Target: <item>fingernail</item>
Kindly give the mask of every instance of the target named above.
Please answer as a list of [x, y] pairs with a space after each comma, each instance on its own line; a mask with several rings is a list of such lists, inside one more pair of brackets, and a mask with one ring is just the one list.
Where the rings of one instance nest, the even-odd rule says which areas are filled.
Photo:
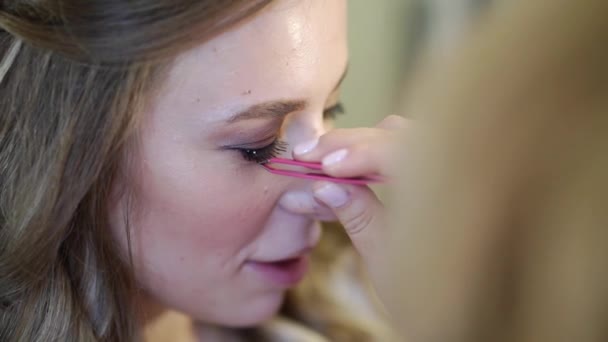
[[316, 147], [318, 143], [318, 139], [317, 139], [299, 144], [295, 146], [293, 152], [298, 155], [301, 155], [306, 154], [310, 152]]
[[345, 159], [348, 153], [349, 152], [345, 149], [341, 149], [330, 154], [323, 158], [322, 163], [325, 167], [336, 165]]
[[343, 188], [333, 183], [327, 183], [314, 190], [315, 197], [330, 207], [335, 208], [339, 208], [347, 204], [350, 198], [348, 192]]
[[298, 213], [311, 213], [315, 212], [315, 208], [318, 204], [316, 205], [311, 193], [310, 192], [306, 193], [306, 192], [295, 191], [285, 193], [279, 200], [279, 204], [284, 208], [293, 212]]

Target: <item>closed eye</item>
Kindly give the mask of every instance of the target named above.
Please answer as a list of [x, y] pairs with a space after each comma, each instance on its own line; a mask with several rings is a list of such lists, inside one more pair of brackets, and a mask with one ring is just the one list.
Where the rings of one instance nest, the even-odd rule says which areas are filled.
[[280, 140], [276, 139], [271, 143], [263, 147], [257, 148], [253, 148], [235, 147], [231, 149], [238, 151], [241, 155], [246, 161], [254, 162], [260, 164], [266, 163], [269, 160], [277, 156], [282, 153], [286, 152], [287, 148], [287, 144]]
[[[237, 147], [231, 147], [231, 149], [239, 152], [244, 160], [260, 164], [266, 163], [269, 160], [276, 157], [280, 154], [286, 152], [288, 144], [278, 139], [275, 139], [269, 144], [265, 146], [257, 148]], [[323, 115], [325, 120], [335, 120], [340, 115], [345, 114], [345, 109], [342, 103], [340, 102], [324, 110]]]
[[345, 110], [344, 105], [340, 102], [335, 105], [324, 110], [324, 111], [323, 115], [325, 120], [334, 120], [340, 115], [345, 114]]

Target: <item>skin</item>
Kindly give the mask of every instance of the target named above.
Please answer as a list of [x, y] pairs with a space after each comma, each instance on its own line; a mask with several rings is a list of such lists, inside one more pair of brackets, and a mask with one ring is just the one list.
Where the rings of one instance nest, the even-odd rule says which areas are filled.
[[[394, 172], [394, 156], [403, 153], [402, 149], [394, 149], [403, 145], [399, 142], [407, 127], [407, 122], [402, 116], [389, 115], [373, 128], [338, 129], [332, 130], [316, 140], [295, 146], [293, 158], [304, 161], [322, 162], [324, 173], [336, 177], [354, 177], [373, 174], [384, 176], [390, 182], [399, 176]], [[372, 282], [390, 278], [385, 267], [386, 261], [385, 249], [387, 236], [385, 213], [385, 208], [370, 188], [366, 186], [352, 186], [326, 182], [313, 183], [313, 195], [316, 202], [325, 205], [340, 222], [367, 266]]]
[[[347, 67], [346, 16], [346, 0], [323, 1], [319, 0], [284, 1], [279, 0], [248, 21], [179, 57], [169, 72], [169, 76], [143, 116], [133, 166], [126, 171], [130, 178], [118, 183], [127, 184], [135, 199], [135, 211], [130, 213], [131, 241], [136, 278], [144, 293], [142, 301], [158, 310], [175, 310], [199, 322], [224, 326], [248, 326], [257, 324], [274, 315], [282, 302], [286, 287], [272, 282], [251, 268], [248, 263], [280, 260], [295, 254], [303, 255], [318, 242], [320, 234], [318, 220], [335, 218], [331, 211], [313, 200], [313, 182], [273, 175], [254, 162], [247, 161], [235, 147], [260, 148], [279, 138], [287, 144], [286, 158], [294, 145], [321, 137], [331, 127], [324, 117], [324, 110], [336, 104], [339, 97], [337, 86]], [[251, 107], [274, 101], [305, 102], [280, 116], [250, 118], [234, 121], [233, 116]], [[128, 204], [124, 198], [115, 204], [111, 211], [112, 231], [125, 254], [128, 249], [124, 218]]]
[[[150, 103], [142, 118], [136, 146], [119, 184], [125, 184], [135, 201], [131, 211], [125, 197], [114, 202], [110, 214], [111, 230], [124, 254], [128, 255], [130, 241], [136, 279], [142, 290], [137, 299], [144, 310], [142, 320], [147, 341], [218, 340], [214, 326], [240, 327], [257, 325], [273, 316], [281, 305], [288, 286], [271, 281], [249, 266], [253, 262], [273, 262], [296, 256], [305, 258], [320, 238], [319, 221], [340, 220], [367, 264], [373, 265], [381, 260], [380, 242], [383, 235], [383, 207], [370, 189], [362, 186], [345, 186], [277, 176], [269, 173], [256, 163], [246, 160], [237, 148], [259, 149], [280, 138], [287, 148], [276, 156], [324, 162], [324, 172], [336, 176], [358, 176], [373, 173], [388, 175], [388, 148], [394, 136], [392, 129], [403, 126], [403, 118], [389, 117], [374, 128], [332, 131], [325, 112], [339, 102], [339, 85], [345, 74], [348, 62], [346, 34], [346, 0], [278, 0], [255, 17], [177, 58], [158, 94]], [[332, 153], [347, 150], [346, 156], [330, 166], [325, 161]], [[295, 153], [294, 146], [308, 146], [306, 153]], [[129, 217], [130, 239], [126, 233], [125, 216]], [[267, 116], [269, 103], [273, 103], [274, 114]]]

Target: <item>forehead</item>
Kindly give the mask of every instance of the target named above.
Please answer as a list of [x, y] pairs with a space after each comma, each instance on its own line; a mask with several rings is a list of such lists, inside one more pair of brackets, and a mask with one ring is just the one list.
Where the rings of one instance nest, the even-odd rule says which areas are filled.
[[196, 48], [181, 55], [172, 68], [165, 88], [167, 101], [184, 103], [185, 99], [198, 102], [212, 110], [236, 109], [224, 107], [234, 105], [234, 97], [245, 98], [250, 104], [284, 98], [309, 97], [317, 90], [324, 87], [331, 88], [343, 70], [347, 57], [346, 32], [346, 0], [278, 0], [257, 15], [245, 21], [233, 29], [220, 35]]

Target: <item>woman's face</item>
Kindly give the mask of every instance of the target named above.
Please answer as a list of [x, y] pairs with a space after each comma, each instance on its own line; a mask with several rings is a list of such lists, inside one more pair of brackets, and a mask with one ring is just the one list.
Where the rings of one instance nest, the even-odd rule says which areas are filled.
[[[251, 325], [266, 319], [275, 313], [281, 303], [286, 289], [296, 284], [306, 272], [306, 253], [319, 240], [320, 228], [316, 222], [325, 210], [307, 208], [311, 184], [307, 181], [272, 175], [255, 162], [259, 158], [266, 158], [275, 152], [288, 157], [294, 145], [314, 139], [328, 130], [327, 109], [338, 104], [338, 89], [347, 65], [346, 18], [346, 0], [279, 0], [253, 18], [178, 58], [159, 94], [143, 117], [133, 179], [128, 182], [134, 193], [136, 213], [130, 218], [132, 250], [137, 280], [148, 296], [162, 304], [186, 313], [201, 321], [233, 326]], [[123, 217], [126, 205], [124, 198], [112, 210], [112, 230], [126, 253], [127, 241]], [[286, 151], [280, 152], [280, 146], [271, 147], [277, 139], [284, 143]]]

